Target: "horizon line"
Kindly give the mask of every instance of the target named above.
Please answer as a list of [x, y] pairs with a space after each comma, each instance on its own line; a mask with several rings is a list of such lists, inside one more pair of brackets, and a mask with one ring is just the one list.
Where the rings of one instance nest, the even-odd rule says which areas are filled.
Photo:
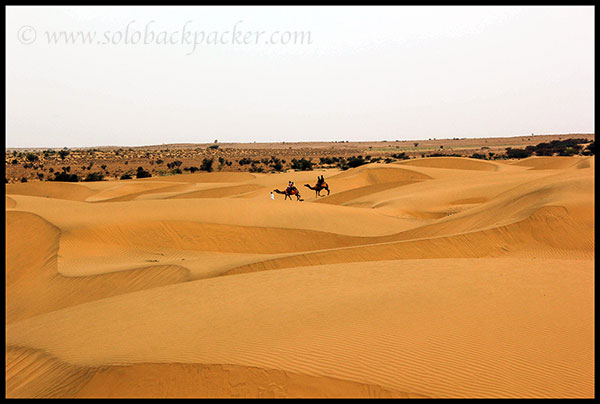
[[238, 142], [234, 141], [216, 142], [179, 142], [138, 145], [101, 145], [79, 146], [19, 146], [21, 147], [4, 146], [5, 150], [24, 149], [67, 149], [112, 148], [136, 148], [165, 146], [188, 145], [212, 145], [216, 144], [220, 145], [235, 144], [290, 144], [313, 143], [349, 143], [402, 142], [428, 141], [435, 140], [459, 140], [495, 138], [493, 139], [514, 138], [528, 136], [538, 137], [541, 136], [557, 136], [561, 135], [568, 136], [578, 135], [595, 136], [594, 132], [587, 133], [583, 132], [576, 132], [572, 133], [552, 133], [534, 134], [536, 133], [507, 136], [458, 137], [448, 138], [409, 139], [402, 140], [398, 139], [366, 140], [329, 140], [307, 141], [254, 141]]

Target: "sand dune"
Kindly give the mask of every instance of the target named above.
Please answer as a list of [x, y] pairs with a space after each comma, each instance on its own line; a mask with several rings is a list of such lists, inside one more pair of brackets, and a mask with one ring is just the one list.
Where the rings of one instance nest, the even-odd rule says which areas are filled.
[[586, 161], [590, 160], [590, 157], [585, 158], [571, 157], [566, 157], [554, 156], [552, 157], [531, 157], [511, 164], [518, 166], [528, 167], [532, 170], [564, 169], [580, 165]]
[[497, 171], [500, 166], [496, 163], [471, 159], [452, 157], [433, 157], [429, 158], [403, 161], [395, 164], [423, 167], [428, 167], [450, 169], [486, 171]]
[[[330, 170], [273, 174], [201, 173], [123, 181], [72, 184], [47, 182], [6, 185], [6, 397], [594, 397], [594, 158], [547, 157], [500, 163], [458, 158], [429, 158], [390, 164], [370, 164], [346, 171]], [[305, 201], [270, 199], [271, 189], [283, 189], [290, 179], [299, 187]], [[313, 184], [322, 173], [333, 192], [320, 198], [302, 185]]]
[[29, 183], [13, 184], [5, 184], [5, 191], [7, 194], [18, 195], [27, 195], [48, 198], [63, 199], [79, 201], [82, 201], [94, 194], [94, 191], [82, 184], [56, 182], [27, 182]]

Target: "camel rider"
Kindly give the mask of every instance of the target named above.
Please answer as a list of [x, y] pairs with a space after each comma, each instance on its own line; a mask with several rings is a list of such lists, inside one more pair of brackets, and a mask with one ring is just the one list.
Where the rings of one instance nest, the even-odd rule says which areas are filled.
[[293, 181], [289, 181], [288, 188], [287, 187], [287, 192], [289, 193], [294, 189], [294, 185]]

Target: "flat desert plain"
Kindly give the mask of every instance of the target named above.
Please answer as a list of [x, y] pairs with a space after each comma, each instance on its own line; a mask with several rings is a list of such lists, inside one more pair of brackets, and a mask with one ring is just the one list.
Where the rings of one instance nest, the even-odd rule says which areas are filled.
[[[487, 161], [454, 157], [414, 159], [390, 164], [369, 164], [344, 171], [333, 169], [279, 173], [218, 172], [83, 183], [35, 182], [6, 184], [6, 397], [594, 397], [594, 157], [570, 157], [536, 157], [515, 161]], [[274, 189], [284, 189], [290, 179], [299, 187], [303, 202], [270, 193]], [[303, 184], [315, 185], [317, 175], [323, 175], [332, 193], [317, 195]]]

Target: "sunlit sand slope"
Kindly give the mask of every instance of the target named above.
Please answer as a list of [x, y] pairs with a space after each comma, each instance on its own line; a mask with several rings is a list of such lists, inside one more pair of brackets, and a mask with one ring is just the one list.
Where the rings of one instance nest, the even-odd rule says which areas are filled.
[[466, 396], [479, 397], [589, 396], [593, 394], [593, 263], [584, 261], [558, 261], [536, 260], [523, 267], [519, 260], [491, 259], [392, 261], [363, 264], [303, 267], [277, 272], [266, 272], [196, 281], [109, 298], [49, 313], [8, 325], [7, 345], [28, 347], [84, 369], [107, 366], [148, 363], [229, 364], [287, 371], [318, 377], [324, 376], [416, 394], [440, 397]]

